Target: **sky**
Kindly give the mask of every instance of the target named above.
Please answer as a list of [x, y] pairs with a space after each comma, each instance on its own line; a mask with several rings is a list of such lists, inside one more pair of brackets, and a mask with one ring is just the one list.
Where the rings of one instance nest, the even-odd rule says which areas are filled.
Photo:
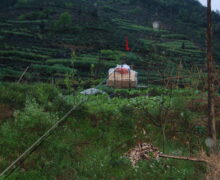
[[[220, 0], [212, 0], [212, 9], [216, 11], [217, 10], [219, 10], [220, 12]], [[207, 0], [199, 0], [201, 3], [202, 4], [205, 6], [207, 6]]]

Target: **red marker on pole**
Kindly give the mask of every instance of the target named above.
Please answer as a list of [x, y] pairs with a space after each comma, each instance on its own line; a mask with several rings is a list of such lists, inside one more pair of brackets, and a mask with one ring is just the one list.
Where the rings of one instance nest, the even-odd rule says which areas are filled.
[[125, 51], [131, 51], [131, 48], [129, 48], [129, 42], [128, 37], [125, 37]]

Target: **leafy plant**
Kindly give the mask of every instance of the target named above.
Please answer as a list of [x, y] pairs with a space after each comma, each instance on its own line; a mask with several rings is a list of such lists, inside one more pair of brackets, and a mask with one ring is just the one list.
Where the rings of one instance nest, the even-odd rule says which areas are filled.
[[65, 31], [70, 29], [72, 25], [72, 16], [67, 12], [62, 13], [59, 17], [59, 18], [56, 23], [55, 26], [56, 30], [61, 31], [65, 30]]

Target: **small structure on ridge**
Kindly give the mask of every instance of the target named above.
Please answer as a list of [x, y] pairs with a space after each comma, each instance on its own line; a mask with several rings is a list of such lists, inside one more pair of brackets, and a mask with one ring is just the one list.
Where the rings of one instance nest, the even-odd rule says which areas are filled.
[[102, 94], [107, 94], [103, 91], [95, 88], [90, 88], [85, 90], [81, 92], [80, 93], [80, 94], [89, 95]]
[[108, 75], [107, 86], [117, 88], [136, 88], [137, 86], [137, 72], [133, 70], [131, 70], [130, 66], [126, 65], [128, 64], [124, 64], [122, 65], [118, 65], [114, 68], [109, 69]]

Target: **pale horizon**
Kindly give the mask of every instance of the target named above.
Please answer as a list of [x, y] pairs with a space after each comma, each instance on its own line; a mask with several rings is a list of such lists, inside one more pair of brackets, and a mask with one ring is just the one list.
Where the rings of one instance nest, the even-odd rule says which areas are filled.
[[[212, 10], [216, 11], [216, 10], [220, 11], [220, 0], [212, 0]], [[199, 0], [199, 1], [202, 5], [207, 6], [207, 0]]]

